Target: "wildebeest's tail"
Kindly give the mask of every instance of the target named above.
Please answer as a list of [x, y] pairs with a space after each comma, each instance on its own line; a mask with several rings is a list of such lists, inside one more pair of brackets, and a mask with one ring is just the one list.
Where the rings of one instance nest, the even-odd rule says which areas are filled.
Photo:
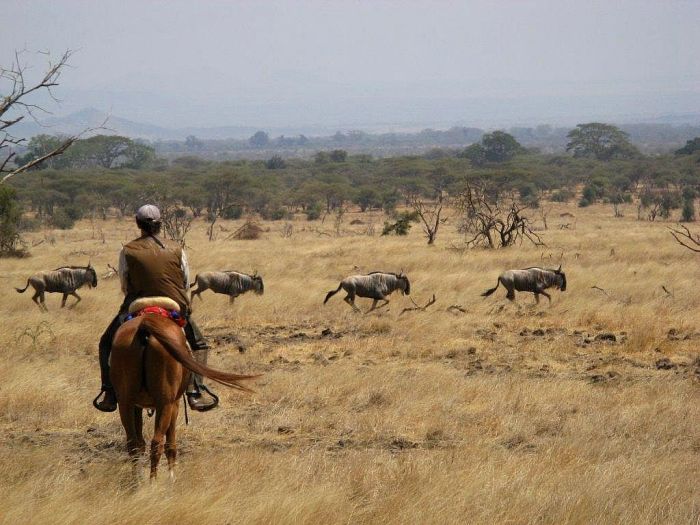
[[161, 316], [149, 315], [143, 315], [139, 329], [140, 332], [145, 332], [155, 337], [158, 341], [174, 359], [187, 369], [194, 373], [199, 374], [222, 384], [236, 389], [252, 393], [253, 391], [240, 382], [260, 377], [260, 375], [241, 375], [216, 370], [197, 362], [190, 354], [182, 341], [180, 328], [171, 321]]
[[323, 304], [327, 304], [326, 303], [330, 298], [341, 290], [342, 286], [342, 282], [341, 282], [336, 290], [332, 290], [328, 292], [324, 300]]
[[197, 285], [198, 277], [198, 273], [195, 277], [194, 281], [190, 283], [190, 288], [192, 288], [196, 286]]
[[15, 288], [15, 290], [19, 293], [23, 293], [28, 289], [30, 282], [28, 278], [25, 288], [21, 289], [19, 288]]
[[497, 289], [500, 283], [500, 276], [499, 278], [496, 285], [496, 286], [482, 293], [481, 296], [485, 297], [489, 296], [494, 293]]

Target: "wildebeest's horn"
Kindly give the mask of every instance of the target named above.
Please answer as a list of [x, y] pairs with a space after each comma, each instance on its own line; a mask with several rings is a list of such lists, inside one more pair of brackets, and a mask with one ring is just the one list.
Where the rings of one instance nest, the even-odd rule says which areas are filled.
[[557, 268], [557, 273], [560, 273], [561, 271], [562, 266], [560, 263], [558, 270]]

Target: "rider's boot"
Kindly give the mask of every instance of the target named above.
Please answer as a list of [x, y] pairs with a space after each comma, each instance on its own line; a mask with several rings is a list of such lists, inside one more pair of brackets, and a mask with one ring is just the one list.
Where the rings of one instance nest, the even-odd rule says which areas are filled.
[[[219, 401], [218, 397], [210, 391], [204, 383], [204, 378], [198, 374], [191, 374], [190, 381], [186, 392], [188, 404], [193, 410], [200, 411], [207, 411], [216, 407]], [[206, 365], [208, 360], [209, 346], [197, 326], [190, 317], [185, 328], [186, 337], [193, 351], [193, 355], [196, 361], [202, 364]]]
[[101, 375], [102, 386], [99, 394], [93, 401], [93, 406], [99, 410], [106, 412], [114, 412], [117, 408], [117, 399], [109, 375], [109, 357], [111, 350], [111, 346], [114, 335], [119, 326], [118, 315], [112, 322], [102, 336], [99, 343], [99, 360]]

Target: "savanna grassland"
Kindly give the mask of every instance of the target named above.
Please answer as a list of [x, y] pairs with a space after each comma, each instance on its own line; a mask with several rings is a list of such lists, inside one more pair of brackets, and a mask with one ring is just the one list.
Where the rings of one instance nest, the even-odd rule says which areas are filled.
[[[90, 405], [99, 388], [97, 340], [121, 302], [117, 278], [101, 279], [96, 290], [81, 289], [83, 300], [76, 308], [59, 310], [59, 295], [47, 296], [49, 313], [41, 313], [26, 294], [15, 293], [32, 272], [91, 261], [102, 277], [116, 261], [120, 245], [136, 234], [132, 220], [80, 221], [73, 230], [34, 232], [26, 238], [37, 243], [30, 258], [0, 260], [2, 366], [0, 370], [0, 520], [14, 523], [698, 523], [700, 509], [700, 257], [674, 243], [663, 222], [636, 221], [633, 205], [621, 205], [625, 217], [614, 218], [610, 204], [582, 208], [558, 203], [551, 214], [544, 248], [527, 245], [501, 250], [462, 250], [453, 220], [443, 226], [435, 246], [427, 246], [417, 224], [408, 237], [366, 236], [367, 214], [357, 215], [365, 224], [350, 225], [350, 213], [339, 237], [328, 224], [295, 219], [291, 238], [282, 237], [282, 222], [262, 223], [267, 230], [259, 240], [225, 240], [226, 232], [210, 243], [200, 221], [186, 239], [192, 272], [216, 269], [258, 270], [265, 280], [264, 296], [244, 295], [230, 306], [226, 297], [206, 292], [195, 304], [195, 316], [214, 347], [209, 363], [223, 369], [262, 374], [250, 396], [217, 387], [222, 406], [210, 413], [193, 415], [187, 427], [180, 411], [178, 480], [171, 484], [163, 468], [158, 481], [134, 489], [118, 415], [99, 413]], [[354, 314], [338, 294], [323, 307], [323, 297], [347, 274], [376, 270], [401, 271], [411, 278], [412, 298], [423, 306], [434, 293], [438, 301], [424, 312], [400, 312], [412, 305], [408, 297], [392, 296], [389, 308], [367, 315]], [[503, 269], [560, 264], [568, 277], [568, 289], [535, 307], [532, 295], [520, 294], [509, 304], [501, 287], [491, 298], [480, 297]], [[558, 229], [559, 216], [566, 211], [577, 215], [570, 229]], [[237, 223], [221, 221], [232, 232]], [[357, 300], [365, 311], [370, 300]]]

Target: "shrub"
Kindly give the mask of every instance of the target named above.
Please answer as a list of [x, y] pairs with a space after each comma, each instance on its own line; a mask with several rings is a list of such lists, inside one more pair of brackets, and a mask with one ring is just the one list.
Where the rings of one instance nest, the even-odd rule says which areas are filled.
[[229, 206], [224, 210], [222, 215], [224, 219], [231, 220], [235, 220], [240, 219], [243, 213], [243, 208], [240, 206]]
[[567, 189], [564, 189], [557, 191], [552, 194], [551, 199], [554, 202], [568, 202], [574, 198], [576, 194], [572, 191]]
[[681, 214], [681, 222], [691, 222], [695, 221], [695, 214], [694, 203], [693, 199], [686, 199], [683, 206]]
[[54, 212], [49, 222], [50, 225], [56, 228], [64, 230], [68, 230], [74, 227], [75, 221], [67, 212], [65, 208], [59, 207], [55, 208]]
[[317, 204], [307, 207], [305, 211], [306, 217], [308, 221], [318, 220], [321, 216], [322, 208], [320, 204], [316, 203]]
[[418, 216], [416, 212], [402, 212], [397, 217], [396, 221], [393, 223], [385, 222], [382, 235], [388, 235], [392, 233], [394, 234], [403, 236], [408, 234], [411, 228], [411, 222], [418, 222]]

